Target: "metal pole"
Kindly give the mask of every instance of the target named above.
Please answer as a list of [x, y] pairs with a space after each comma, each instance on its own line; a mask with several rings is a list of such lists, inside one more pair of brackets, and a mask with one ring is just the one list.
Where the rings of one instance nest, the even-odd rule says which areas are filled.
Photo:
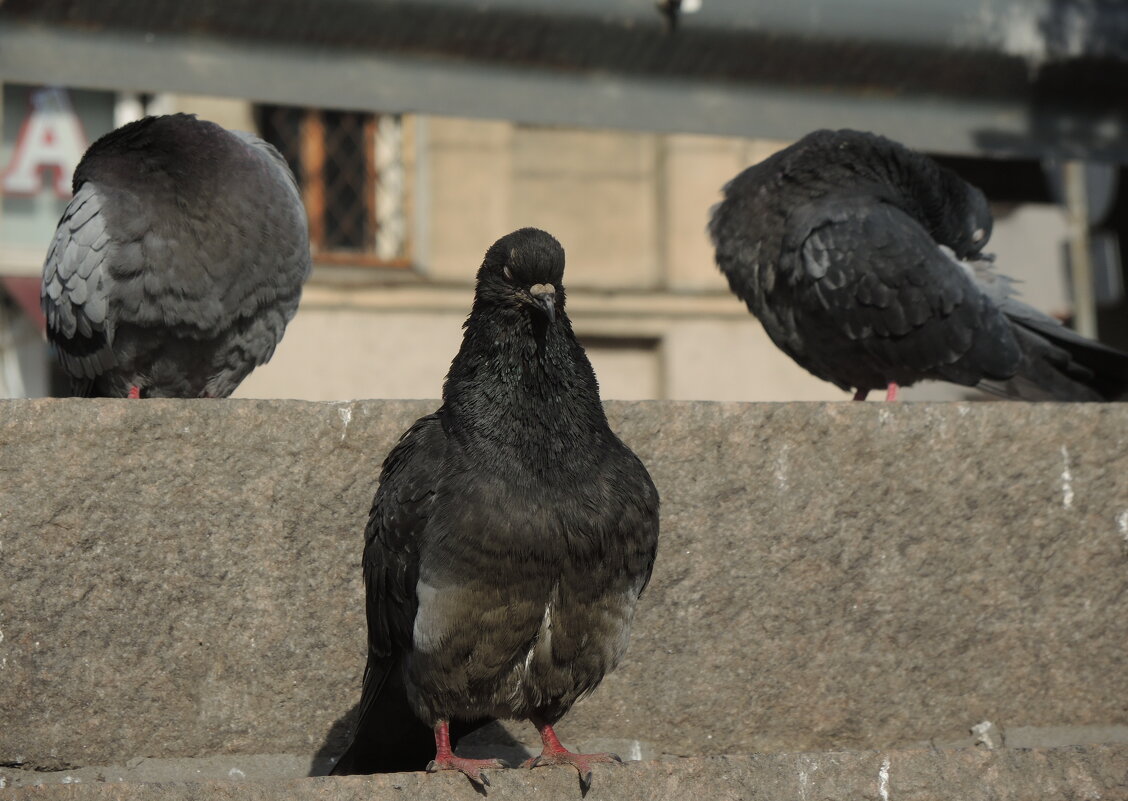
[[1072, 291], [1074, 308], [1073, 327], [1078, 333], [1093, 339], [1097, 338], [1096, 314], [1090, 251], [1089, 224], [1086, 194], [1086, 180], [1084, 162], [1071, 159], [1063, 164], [1064, 192], [1068, 218], [1068, 246], [1070, 257]]

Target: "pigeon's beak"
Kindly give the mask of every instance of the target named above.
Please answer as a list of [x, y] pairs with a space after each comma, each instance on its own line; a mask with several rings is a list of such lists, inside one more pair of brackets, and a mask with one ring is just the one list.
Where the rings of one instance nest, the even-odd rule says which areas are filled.
[[556, 314], [555, 303], [555, 287], [550, 284], [537, 284], [530, 287], [529, 291], [536, 305], [544, 311], [548, 318], [550, 323], [554, 322]]

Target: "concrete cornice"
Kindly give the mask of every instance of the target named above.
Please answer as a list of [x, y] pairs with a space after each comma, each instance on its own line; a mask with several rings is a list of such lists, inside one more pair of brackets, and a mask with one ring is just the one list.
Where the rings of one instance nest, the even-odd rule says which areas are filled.
[[[749, 320], [746, 307], [728, 292], [608, 291], [568, 288], [568, 311], [574, 317], [612, 316], [617, 318], [636, 316], [732, 318], [738, 320]], [[370, 286], [353, 286], [342, 284], [311, 283], [304, 289], [302, 307], [411, 312], [447, 312], [468, 313], [473, 299], [473, 285], [433, 284], [414, 282], [397, 282]]]
[[[605, 404], [612, 427], [647, 465], [662, 496], [662, 535], [653, 580], [640, 602], [626, 660], [560, 722], [560, 735], [577, 746], [624, 742], [626, 754], [699, 755], [859, 750], [969, 741], [969, 728], [988, 719], [999, 727], [1124, 727], [1128, 674], [1123, 668], [1128, 619], [1124, 566], [1128, 545], [1128, 404], [781, 404], [621, 402]], [[339, 754], [359, 692], [365, 649], [360, 559], [365, 524], [381, 461], [403, 431], [437, 402], [145, 401], [0, 401], [0, 761], [38, 766], [122, 764], [138, 756], [181, 758], [223, 754]], [[536, 742], [532, 726], [516, 721], [505, 725], [516, 743]], [[523, 782], [561, 781], [574, 789], [574, 777], [537, 772]], [[875, 781], [880, 758], [869, 756], [864, 773]]]

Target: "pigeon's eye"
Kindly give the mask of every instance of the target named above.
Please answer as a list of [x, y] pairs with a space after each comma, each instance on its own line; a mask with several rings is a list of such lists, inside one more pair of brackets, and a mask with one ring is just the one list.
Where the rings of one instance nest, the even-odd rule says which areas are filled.
[[512, 281], [513, 277], [510, 268], [506, 264], [503, 268], [503, 275], [507, 280]]
[[977, 228], [973, 233], [971, 239], [973, 244], [978, 244], [983, 241], [986, 237], [986, 231], [982, 228]]

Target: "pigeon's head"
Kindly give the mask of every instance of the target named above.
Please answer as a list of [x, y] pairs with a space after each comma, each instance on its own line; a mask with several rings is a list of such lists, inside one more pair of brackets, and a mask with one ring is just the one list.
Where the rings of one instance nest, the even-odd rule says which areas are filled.
[[967, 212], [964, 227], [966, 242], [959, 243], [967, 249], [964, 258], [978, 254], [988, 242], [992, 231], [993, 218], [986, 198], [982, 191], [970, 184], [965, 183]]
[[534, 228], [522, 228], [503, 237], [493, 244], [487, 252], [478, 274], [477, 296], [479, 300], [509, 308], [527, 308], [545, 316], [551, 324], [562, 311], [565, 300], [562, 281], [565, 259], [564, 250], [558, 241], [547, 232]]
[[941, 233], [943, 244], [950, 246], [958, 258], [967, 259], [976, 256], [986, 246], [992, 231], [992, 215], [984, 193], [950, 171], [945, 174], [945, 182], [950, 184], [946, 188], [945, 195], [949, 200], [949, 205], [944, 216], [944, 225]]

